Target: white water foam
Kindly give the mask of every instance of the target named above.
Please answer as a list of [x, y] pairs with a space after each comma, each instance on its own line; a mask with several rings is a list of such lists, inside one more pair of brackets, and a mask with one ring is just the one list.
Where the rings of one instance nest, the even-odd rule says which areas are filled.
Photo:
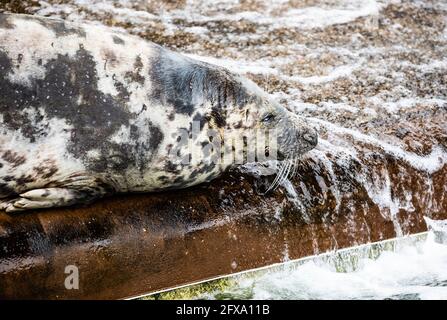
[[156, 15], [134, 8], [135, 2], [127, 0], [105, 2], [101, 0], [73, 0], [71, 3], [52, 5], [45, 1], [40, 1], [41, 8], [37, 14], [57, 16], [68, 13], [71, 20], [81, 20], [83, 16], [76, 14], [75, 8], [80, 8], [99, 15], [112, 14], [117, 21], [143, 25], [151, 21], [162, 21], [167, 29], [178, 28], [171, 22], [176, 19], [183, 19], [190, 22], [203, 23], [221, 21], [245, 21], [268, 26], [270, 29], [287, 27], [304, 29], [321, 28], [336, 24], [346, 23], [365, 16], [377, 16], [385, 1], [365, 0], [347, 0], [338, 2], [326, 7], [309, 7], [284, 10], [284, 3], [280, 1], [273, 1], [267, 4], [266, 10], [233, 12], [235, 8], [239, 5], [239, 1], [227, 0], [214, 1], [206, 0], [187, 1], [185, 7], [181, 9], [166, 10], [163, 5], [159, 5], [159, 11]]
[[[343, 272], [337, 271], [336, 263], [320, 260], [312, 260], [296, 267], [266, 273], [258, 277], [245, 277], [237, 281], [237, 288], [214, 296], [207, 296], [206, 298], [222, 297], [231, 298], [241, 297], [255, 299], [447, 299], [447, 245], [434, 242], [434, 235], [431, 231], [426, 240], [418, 243], [408, 242], [396, 246], [394, 251], [383, 251], [376, 260], [366, 258], [358, 259], [356, 271]], [[446, 227], [447, 221], [442, 223]]]
[[319, 119], [313, 118], [309, 120], [313, 122], [313, 123], [318, 124], [330, 130], [331, 132], [341, 136], [343, 135], [347, 135], [358, 141], [380, 147], [384, 152], [393, 156], [406, 162], [416, 169], [429, 173], [433, 173], [441, 169], [447, 162], [447, 154], [439, 147], [434, 148], [430, 154], [426, 156], [422, 156], [403, 150], [402, 147], [390, 144], [372, 136], [366, 135], [361, 132], [335, 125], [329, 122]]

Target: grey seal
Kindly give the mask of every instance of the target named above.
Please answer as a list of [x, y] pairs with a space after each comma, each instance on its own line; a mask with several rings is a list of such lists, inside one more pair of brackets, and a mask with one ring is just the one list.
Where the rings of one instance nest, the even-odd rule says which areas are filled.
[[[192, 158], [185, 148], [179, 146], [181, 132], [190, 132], [194, 122], [198, 123], [200, 132], [212, 129], [220, 134], [224, 129], [242, 130], [275, 128], [278, 132], [276, 149], [280, 158], [292, 158], [311, 150], [317, 143], [317, 133], [304, 119], [290, 112], [273, 100], [253, 82], [224, 68], [212, 65], [169, 50], [150, 42], [103, 26], [71, 24], [62, 20], [11, 14], [0, 14], [0, 208], [10, 212], [85, 203], [106, 195], [131, 192], [148, 192], [189, 187], [216, 178], [232, 164], [204, 161], [213, 155], [209, 148], [198, 152], [194, 163], [182, 160]], [[196, 145], [203, 145], [210, 141], [202, 133], [191, 141]], [[183, 161], [172, 161], [172, 154]]]

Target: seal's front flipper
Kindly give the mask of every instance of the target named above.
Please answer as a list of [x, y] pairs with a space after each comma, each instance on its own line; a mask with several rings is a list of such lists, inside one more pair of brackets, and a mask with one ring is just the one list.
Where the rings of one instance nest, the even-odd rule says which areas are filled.
[[14, 212], [26, 210], [35, 209], [69, 206], [78, 203], [86, 203], [102, 195], [96, 195], [90, 190], [76, 190], [65, 188], [45, 188], [32, 190], [20, 194], [20, 196], [3, 203], [1, 209], [5, 209], [6, 212]]
[[0, 211], [6, 210], [6, 209], [10, 204], [12, 200], [8, 199], [2, 199], [0, 203]]

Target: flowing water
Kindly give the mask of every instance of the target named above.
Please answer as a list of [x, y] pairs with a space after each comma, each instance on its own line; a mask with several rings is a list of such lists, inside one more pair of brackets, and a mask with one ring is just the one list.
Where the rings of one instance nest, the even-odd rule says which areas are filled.
[[[231, 289], [200, 296], [199, 298], [210, 299], [400, 299], [447, 299], [447, 245], [435, 242], [433, 233], [429, 233], [427, 239], [416, 243], [412, 242], [402, 244], [390, 251], [383, 251], [376, 260], [365, 257], [358, 258], [358, 252], [347, 253], [343, 258], [337, 255], [328, 259], [318, 259], [306, 262], [297, 267], [286, 268], [279, 271], [269, 272], [259, 277], [239, 279], [236, 285]], [[354, 257], [356, 262], [355, 270], [340, 270], [340, 264], [345, 265], [351, 263]]]
[[447, 221], [435, 221], [428, 219], [431, 230], [420, 234], [368, 244], [289, 262], [263, 269], [251, 271], [234, 276], [224, 281], [214, 280], [205, 285], [201, 284], [160, 294], [155, 297], [161, 299], [303, 299], [322, 299], [326, 300], [337, 299], [371, 299], [420, 300], [429, 299], [442, 300], [447, 299]]
[[309, 261], [298, 267], [288, 270], [284, 270], [265, 274], [259, 278], [240, 280], [236, 288], [230, 290], [202, 296], [199, 298], [224, 299], [379, 299], [417, 299], [447, 299], [447, 246], [433, 241], [434, 235], [430, 234], [426, 240], [418, 244], [406, 244], [394, 251], [383, 252], [377, 260], [364, 258], [359, 261], [357, 270], [350, 272], [338, 272], [333, 262]]

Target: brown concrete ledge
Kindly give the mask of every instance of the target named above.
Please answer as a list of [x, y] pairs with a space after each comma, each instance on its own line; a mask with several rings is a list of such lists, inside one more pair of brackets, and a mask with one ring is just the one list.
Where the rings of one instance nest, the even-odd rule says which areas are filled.
[[[316, 174], [316, 160], [308, 159], [301, 162], [300, 173], [293, 182], [301, 198], [300, 182], [306, 183], [309, 201], [297, 205], [281, 188], [268, 196], [258, 194], [263, 179], [234, 171], [210, 184], [184, 190], [154, 194], [121, 196], [105, 199], [85, 207], [38, 211], [14, 215], [0, 213], [0, 299], [29, 298], [33, 299], [52, 298], [60, 299], [73, 298], [123, 298], [279, 262], [285, 259], [294, 259], [320, 252], [395, 237], [395, 227], [387, 209], [381, 208], [370, 199], [363, 185], [347, 177], [357, 173], [354, 165], [351, 172], [339, 171], [335, 163], [333, 169], [338, 175], [338, 181], [346, 180], [338, 201], [330, 190], [323, 190], [318, 180], [323, 179], [330, 185], [330, 178], [322, 167]], [[397, 160], [383, 158], [377, 165], [388, 169], [395, 199], [401, 190], [412, 190], [412, 210], [401, 210], [396, 214], [404, 234], [427, 230], [422, 218], [425, 213], [436, 219], [446, 218], [447, 201], [443, 189], [447, 181], [447, 165], [431, 176], [434, 190], [424, 188], [427, 174], [416, 170]], [[64, 286], [66, 265], [77, 265], [80, 273], [80, 290], [66, 290]]]

